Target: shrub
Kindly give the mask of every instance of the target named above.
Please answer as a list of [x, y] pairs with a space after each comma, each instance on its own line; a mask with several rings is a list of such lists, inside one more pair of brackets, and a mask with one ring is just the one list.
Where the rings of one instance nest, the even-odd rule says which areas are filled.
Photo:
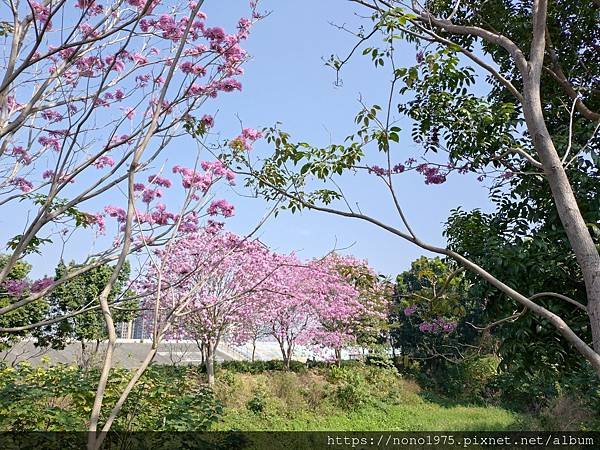
[[486, 396], [486, 389], [489, 384], [498, 374], [498, 366], [500, 361], [498, 357], [494, 355], [486, 355], [465, 360], [460, 368], [461, 375], [464, 386], [465, 394], [471, 397], [482, 397]]
[[346, 409], [357, 409], [371, 402], [372, 398], [364, 378], [360, 371], [351, 368], [334, 366], [330, 368], [328, 376], [328, 381], [337, 385], [334, 390], [334, 397], [339, 406]]
[[340, 407], [354, 410], [358, 409], [370, 403], [372, 399], [371, 395], [364, 382], [356, 380], [354, 381], [348, 381], [341, 384], [335, 389], [335, 397]]
[[[98, 370], [84, 371], [76, 367], [62, 365], [36, 368], [21, 364], [18, 368], [0, 370], [0, 430], [45, 431], [72, 431], [85, 430], [89, 414], [94, 400], [95, 388], [99, 375]], [[205, 430], [218, 420], [222, 412], [221, 404], [215, 397], [212, 391], [204, 386], [196, 368], [165, 366], [151, 366], [134, 388], [113, 426], [114, 431], [123, 430]], [[118, 398], [132, 375], [129, 370], [118, 368], [112, 371], [106, 388], [105, 405], [101, 413], [105, 418], [110, 408]]]
[[252, 397], [246, 404], [246, 408], [250, 411], [256, 414], [261, 414], [265, 412], [267, 408], [267, 396], [264, 390], [258, 387], [254, 392]]
[[384, 353], [376, 353], [367, 355], [365, 362], [369, 365], [385, 369], [390, 369], [395, 368], [394, 363], [392, 359], [388, 354]]
[[[282, 360], [256, 361], [243, 361], [233, 360], [231, 361], [225, 361], [219, 365], [221, 368], [229, 370], [233, 372], [242, 373], [258, 374], [267, 371], [287, 371]], [[305, 372], [306, 368], [305, 364], [299, 361], [291, 360], [289, 371], [298, 373]]]

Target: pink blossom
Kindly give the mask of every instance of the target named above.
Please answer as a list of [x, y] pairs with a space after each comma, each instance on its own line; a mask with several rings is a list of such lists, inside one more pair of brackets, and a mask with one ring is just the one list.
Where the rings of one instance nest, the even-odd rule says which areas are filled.
[[210, 115], [205, 115], [201, 118], [200, 122], [204, 125], [204, 127], [208, 129], [213, 127], [214, 125], [214, 118]]
[[30, 154], [21, 146], [15, 146], [17, 147], [13, 147], [12, 152], [11, 152], [13, 156], [17, 157], [18, 160], [24, 164], [27, 165], [31, 164], [32, 160], [32, 158]]
[[131, 120], [133, 120], [133, 119], [135, 115], [135, 111], [133, 108], [129, 107], [123, 109], [125, 117]]
[[255, 141], [262, 137], [263, 136], [262, 132], [254, 129], [248, 128], [244, 128], [242, 132], [242, 136], [247, 139], [251, 141]]
[[44, 278], [37, 280], [32, 283], [31, 288], [30, 287], [31, 292], [36, 293], [40, 292], [50, 287], [54, 284], [54, 280], [51, 278], [46, 276]]
[[60, 143], [58, 139], [54, 138], [50, 138], [46, 136], [41, 136], [38, 140], [38, 141], [41, 145], [45, 147], [49, 147], [58, 152], [60, 149]]
[[111, 217], [116, 218], [118, 222], [125, 222], [126, 218], [126, 213], [124, 209], [118, 207], [112, 206], [109, 205], [104, 208], [104, 211]]
[[233, 205], [229, 204], [227, 201], [222, 199], [223, 200], [218, 200], [211, 202], [210, 206], [208, 207], [207, 212], [210, 215], [215, 215], [220, 214], [226, 217], [233, 217], [235, 209]]
[[49, 21], [50, 16], [50, 12], [51, 12], [49, 7], [40, 3], [34, 1], [28, 0], [29, 4], [34, 11], [33, 15], [35, 19], [43, 24], [46, 24], [49, 30], [52, 26], [50, 19]]
[[142, 201], [145, 203], [151, 203], [155, 198], [159, 198], [163, 195], [161, 190], [159, 189], [152, 189], [146, 188], [142, 193]]
[[124, 65], [122, 61], [118, 59], [113, 55], [105, 57], [105, 62], [113, 71], [122, 72], [124, 69]]
[[106, 230], [104, 214], [98, 213], [97, 214], [91, 215], [89, 219], [89, 223], [96, 226], [98, 234], [103, 235], [105, 235]]
[[113, 158], [109, 156], [105, 155], [103, 155], [96, 159], [96, 160], [93, 164], [96, 168], [101, 169], [102, 169], [106, 167], [110, 167], [114, 166], [115, 162]]
[[158, 175], [153, 175], [148, 177], [148, 182], [162, 187], [169, 188], [172, 186], [172, 182], [168, 179], [160, 176]]
[[189, 61], [186, 61], [181, 64], [180, 63], [180, 68], [182, 71], [182, 72], [187, 74], [192, 73], [194, 65], [193, 63]]
[[151, 213], [151, 217], [154, 223], [158, 225], [167, 225], [171, 221], [175, 220], [175, 216], [173, 213], [166, 211], [166, 207], [164, 204], [160, 203], [156, 205], [156, 206], [153, 212]]
[[50, 110], [43, 110], [41, 114], [42, 118], [49, 121], [53, 122], [57, 122], [63, 120], [63, 115], [56, 111]]
[[13, 178], [10, 182], [11, 184], [16, 186], [19, 190], [25, 193], [26, 193], [30, 192], [33, 188], [33, 184], [29, 181], [26, 179], [22, 177], [15, 177], [17, 178]]
[[210, 40], [211, 40], [219, 42], [223, 40], [225, 38], [226, 34], [224, 30], [220, 27], [216, 27], [212, 28], [209, 28], [204, 31], [204, 37]]
[[22, 279], [18, 280], [8, 279], [3, 282], [3, 287], [7, 293], [11, 297], [17, 297], [17, 298], [22, 296], [25, 290], [29, 289], [29, 285], [28, 281]]
[[231, 92], [235, 90], [237, 90], [241, 91], [242, 87], [241, 83], [237, 80], [233, 79], [226, 79], [217, 83], [217, 89], [221, 90], [225, 92]]
[[412, 305], [404, 309], [404, 311], [403, 311], [405, 316], [411, 316], [417, 309], [417, 305], [415, 304]]

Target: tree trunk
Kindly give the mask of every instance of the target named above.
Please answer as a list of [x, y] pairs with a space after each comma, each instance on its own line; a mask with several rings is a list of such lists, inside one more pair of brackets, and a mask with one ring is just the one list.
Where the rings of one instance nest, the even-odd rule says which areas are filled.
[[546, 126], [542, 110], [539, 88], [539, 81], [536, 86], [535, 81], [526, 78], [524, 92], [525, 96], [524, 107], [524, 113], [528, 129], [541, 162], [554, 199], [558, 214], [583, 275], [587, 297], [587, 309], [592, 333], [593, 349], [600, 354], [600, 256], [587, 227], [578, 205], [566, 172]]
[[284, 367], [289, 367], [289, 363], [286, 362], [287, 358], [287, 354], [284, 346], [283, 341], [278, 338], [276, 338], [279, 344], [280, 350], [282, 354], [282, 360], [284, 364]]
[[81, 347], [81, 364], [83, 369], [87, 371], [88, 367], [86, 355], [86, 349], [85, 342], [83, 339], [80, 341]]
[[341, 349], [337, 348], [333, 350], [335, 351], [334, 352], [336, 361], [336, 365], [339, 367], [341, 367]]
[[209, 342], [206, 347], [207, 351], [206, 363], [206, 367], [208, 382], [209, 386], [213, 386], [215, 384], [214, 365], [214, 349], [213, 344]]
[[253, 339], [252, 344], [252, 349], [251, 362], [255, 362], [255, 358], [256, 344], [256, 339]]

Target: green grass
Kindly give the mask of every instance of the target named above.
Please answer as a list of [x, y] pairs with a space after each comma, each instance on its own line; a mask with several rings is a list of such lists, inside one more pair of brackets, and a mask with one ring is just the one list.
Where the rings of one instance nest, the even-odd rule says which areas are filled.
[[480, 407], [458, 406], [448, 408], [434, 404], [425, 403], [421, 405], [377, 405], [369, 406], [348, 413], [336, 412], [327, 415], [302, 410], [292, 418], [266, 414], [256, 414], [249, 411], [227, 408], [221, 421], [216, 424], [214, 430], [271, 431], [415, 431], [493, 431], [514, 430], [520, 428], [521, 418], [514, 413], [495, 407]]
[[[345, 382], [333, 379], [325, 372], [314, 372], [303, 374], [279, 373], [265, 373], [257, 375], [239, 374], [229, 376], [228, 382], [217, 386], [217, 393], [225, 407], [221, 418], [211, 429], [222, 431], [232, 430], [251, 431], [460, 431], [498, 431], [523, 429], [526, 418], [500, 407], [445, 404], [426, 397], [415, 383], [384, 371], [361, 371], [363, 393], [369, 400], [351, 407], [340, 405], [335, 390]], [[258, 396], [263, 410], [253, 412], [252, 399]]]

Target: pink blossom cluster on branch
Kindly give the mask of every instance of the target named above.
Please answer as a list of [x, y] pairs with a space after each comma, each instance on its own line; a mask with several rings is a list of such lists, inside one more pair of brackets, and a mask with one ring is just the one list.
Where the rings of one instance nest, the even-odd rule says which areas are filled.
[[381, 177], [399, 174], [410, 171], [415, 171], [420, 174], [425, 178], [425, 184], [443, 184], [447, 179], [450, 173], [455, 172], [462, 174], [468, 173], [469, 169], [468, 165], [457, 167], [451, 163], [444, 164], [424, 163], [419, 163], [413, 158], [409, 158], [404, 164], [399, 163], [388, 169], [375, 165], [368, 166], [366, 171]]
[[[242, 46], [259, 15], [255, 2], [250, 2], [249, 17], [242, 17], [231, 31], [212, 23], [197, 2], [177, 2], [169, 0], [130, 0], [115, 2], [92, 0], [64, 0], [53, 2], [27, 1], [11, 3], [6, 19], [12, 26], [6, 36], [8, 50], [0, 56], [5, 73], [0, 81], [0, 205], [16, 203], [28, 210], [25, 231], [14, 244], [14, 255], [0, 274], [0, 282], [41, 233], [52, 234], [56, 228], [93, 226], [101, 235], [106, 232], [108, 217], [118, 222], [116, 244], [124, 242], [119, 236], [127, 221], [127, 197], [119, 206], [109, 194], [119, 187], [123, 193], [132, 173], [136, 176], [132, 200], [136, 206], [131, 233], [134, 241], [151, 241], [152, 230], [162, 226], [176, 226], [183, 232], [197, 231], [201, 225], [200, 206], [213, 185], [221, 179], [232, 185], [236, 176], [218, 161], [204, 161], [197, 169], [174, 163], [172, 179], [160, 169], [162, 153], [184, 132], [183, 126], [197, 114], [207, 130], [214, 126], [214, 120], [206, 110], [207, 102], [221, 94], [242, 90], [240, 78], [247, 55]], [[185, 200], [178, 205], [167, 201], [166, 191], [175, 185], [177, 176], [181, 177]], [[204, 214], [232, 216], [234, 208], [223, 200], [217, 200]], [[104, 206], [97, 212], [83, 213], [80, 208], [92, 199]], [[248, 139], [258, 138], [252, 132]]]

